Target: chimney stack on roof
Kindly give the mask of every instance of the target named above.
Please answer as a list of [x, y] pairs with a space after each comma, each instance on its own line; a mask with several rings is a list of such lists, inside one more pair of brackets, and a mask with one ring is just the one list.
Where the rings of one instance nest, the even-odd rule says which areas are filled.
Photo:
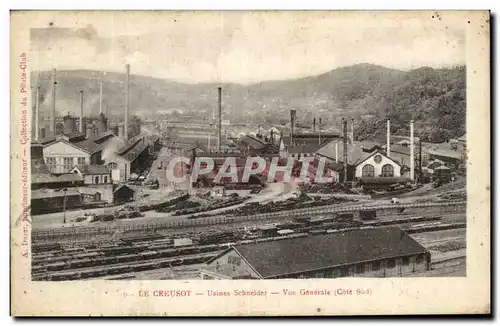
[[123, 138], [125, 138], [124, 133], [124, 125], [125, 124], [122, 123], [118, 124], [118, 137]]
[[86, 131], [86, 138], [89, 139], [93, 138], [94, 136], [94, 125], [92, 124], [87, 124]]
[[296, 114], [296, 110], [290, 110], [290, 124], [291, 122], [290, 131], [290, 146], [293, 146], [294, 142], [295, 131], [295, 124]]

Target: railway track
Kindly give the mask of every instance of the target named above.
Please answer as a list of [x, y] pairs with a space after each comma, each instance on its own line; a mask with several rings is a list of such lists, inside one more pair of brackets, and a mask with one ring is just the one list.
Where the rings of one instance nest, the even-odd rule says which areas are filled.
[[376, 210], [397, 209], [420, 208], [440, 207], [459, 206], [466, 205], [466, 201], [445, 201], [447, 202], [431, 203], [393, 204], [373, 205], [364, 204], [352, 205], [340, 205], [324, 206], [283, 211], [270, 213], [245, 215], [237, 217], [226, 216], [218, 217], [209, 217], [173, 222], [158, 222], [143, 224], [135, 224], [118, 226], [96, 227], [74, 227], [70, 228], [32, 231], [32, 240], [62, 237], [62, 238], [73, 237], [91, 237], [97, 235], [112, 235], [117, 233], [136, 232], [146, 233], [155, 230], [186, 228], [200, 226], [205, 226], [219, 224], [228, 224], [236, 222], [263, 220], [277, 218], [290, 218], [325, 214], [354, 212], [362, 210]]

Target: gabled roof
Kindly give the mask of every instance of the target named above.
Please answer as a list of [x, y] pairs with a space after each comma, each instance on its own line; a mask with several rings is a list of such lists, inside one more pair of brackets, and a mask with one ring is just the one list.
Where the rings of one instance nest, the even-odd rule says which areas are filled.
[[110, 171], [106, 166], [102, 165], [95, 165], [79, 164], [74, 167], [79, 170], [82, 175], [88, 175], [93, 174], [91, 175], [98, 174], [110, 174]]
[[115, 193], [119, 191], [123, 191], [123, 190], [127, 191], [127, 190], [131, 192], [136, 192], [133, 189], [124, 184], [118, 186], [112, 191]]
[[[398, 227], [389, 227], [387, 228], [363, 229], [332, 233], [324, 235], [311, 235], [303, 237], [241, 245], [237, 245], [227, 250], [234, 249], [238, 253], [264, 278], [276, 277], [352, 264], [361, 263], [369, 261], [421, 254], [428, 251]], [[226, 253], [227, 251], [211, 259], [209, 263]]]
[[389, 157], [384, 153], [378, 150], [377, 150], [373, 152], [368, 156], [363, 159], [363, 160], [358, 162], [357, 165], [359, 165], [366, 161], [367, 160], [375, 155], [379, 154], [379, 155], [383, 156], [387, 159], [390, 160], [399, 166], [401, 166], [401, 164], [393, 159]]
[[450, 158], [458, 160], [462, 159], [462, 151], [457, 149], [457, 150], [452, 149], [450, 144], [448, 143], [443, 143], [439, 144], [435, 144], [427, 149], [428, 153], [432, 155], [443, 157]]
[[94, 142], [88, 139], [87, 139], [80, 142], [73, 144], [80, 148], [86, 152], [90, 154], [93, 154], [97, 152], [102, 150], [102, 147]]
[[78, 149], [87, 153], [91, 155], [101, 150], [102, 150], [101, 146], [87, 139], [79, 142], [73, 143], [69, 142], [64, 139], [58, 139], [54, 141], [45, 145], [46, 146], [50, 146], [56, 143], [61, 142]]
[[91, 139], [92, 141], [97, 143], [101, 142], [110, 137], [116, 136], [115, 135], [112, 131], [108, 131], [101, 134], [95, 136]]
[[[379, 147], [379, 143], [364, 141], [362, 142], [356, 142], [353, 144], [347, 144], [347, 149], [348, 165], [356, 165], [370, 156], [377, 147]], [[326, 157], [330, 159], [335, 159], [336, 152], [335, 148], [335, 144], [338, 143], [338, 158], [339, 162], [343, 162], [343, 142], [331, 141], [316, 152], [318, 155]]]

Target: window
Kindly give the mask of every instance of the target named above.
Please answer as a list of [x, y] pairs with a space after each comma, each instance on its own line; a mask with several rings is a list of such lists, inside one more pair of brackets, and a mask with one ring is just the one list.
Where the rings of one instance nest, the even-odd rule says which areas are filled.
[[394, 268], [396, 266], [396, 262], [395, 259], [389, 259], [387, 262], [387, 268]]
[[374, 177], [375, 175], [375, 170], [373, 165], [367, 164], [362, 168], [362, 177]]
[[56, 158], [52, 157], [46, 157], [46, 163], [49, 169], [51, 170], [55, 170], [56, 168]]
[[393, 166], [389, 164], [385, 164], [382, 168], [382, 177], [394, 177], [394, 168]]
[[97, 175], [94, 179], [94, 183], [97, 184], [99, 183], [99, 178]]
[[76, 164], [85, 164], [85, 157], [78, 157], [77, 161], [78, 163]]
[[106, 176], [102, 177], [104, 178], [104, 182], [103, 180], [104, 183], [108, 183], [108, 177]]
[[376, 155], [374, 158], [374, 162], [378, 164], [380, 164], [382, 160], [382, 156], [380, 155]]
[[112, 170], [112, 169], [116, 169], [117, 168], [117, 164], [115, 163], [109, 163], [108, 166], [108, 168]]
[[71, 169], [73, 166], [73, 158], [71, 157], [64, 157], [63, 160], [63, 169], [66, 171], [71, 170]]
[[218, 260], [216, 263], [216, 272], [220, 272], [220, 264]]
[[356, 266], [356, 273], [364, 273], [364, 264], [359, 264], [357, 265]]
[[374, 261], [376, 262], [372, 262], [372, 269], [373, 271], [377, 271], [380, 270], [380, 262], [378, 261]]
[[402, 260], [402, 265], [407, 266], [409, 265], [410, 261], [409, 257], [403, 257]]

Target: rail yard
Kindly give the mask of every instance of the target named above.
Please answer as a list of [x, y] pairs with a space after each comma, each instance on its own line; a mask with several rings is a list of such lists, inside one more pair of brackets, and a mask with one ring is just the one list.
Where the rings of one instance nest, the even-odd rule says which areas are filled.
[[[31, 201], [32, 279], [39, 281], [58, 281], [84, 279], [223, 279], [280, 277], [415, 276], [465, 275], [466, 245], [466, 205], [465, 136], [443, 144], [426, 144], [414, 134], [414, 120], [408, 122], [409, 135], [394, 135], [387, 119], [387, 135], [383, 140], [361, 141], [355, 138], [355, 119], [345, 117], [341, 119], [340, 129], [325, 125], [314, 117], [310, 126], [297, 123], [297, 110], [290, 110], [290, 122], [266, 126], [222, 122], [223, 88], [217, 87], [217, 107], [212, 118], [198, 120], [182, 114], [179, 120], [152, 119], [145, 121], [136, 116], [129, 117], [130, 103], [126, 101], [125, 116], [111, 117], [100, 107], [98, 116], [84, 113], [84, 91], [80, 92], [80, 116], [56, 117], [55, 104], [47, 127], [44, 121], [36, 127], [31, 149]], [[237, 274], [245, 270], [258, 270], [247, 259], [258, 265], [274, 250], [281, 250], [288, 261], [276, 262], [279, 258], [272, 258], [260, 267], [263, 273]], [[127, 100], [130, 95], [130, 66], [126, 65], [125, 82]], [[312, 261], [302, 251], [300, 260], [293, 251], [305, 250], [316, 255]], [[55, 94], [57, 75], [53, 69], [51, 85]]]
[[[210, 223], [211, 217], [185, 221], [199, 223], [162, 225], [152, 224], [147, 227], [132, 226], [123, 228], [120, 233], [110, 237], [108, 232], [113, 232], [113, 228], [80, 230], [69, 230], [35, 231], [33, 235], [33, 249], [32, 276], [34, 280], [115, 279], [146, 278], [159, 275], [164, 278], [183, 278], [183, 271], [189, 271], [190, 275], [196, 278], [196, 267], [236, 244], [279, 240], [296, 237], [306, 237], [358, 228], [374, 228], [392, 225], [397, 225], [431, 251], [433, 258], [433, 267], [428, 275], [465, 274], [465, 202], [454, 201], [423, 205], [409, 204], [399, 204], [394, 207], [382, 206], [378, 209], [366, 209], [366, 205], [355, 205], [339, 207], [337, 212], [325, 209], [307, 214], [299, 209], [289, 211], [288, 214], [234, 218], [230, 221], [219, 216], [219, 223]], [[192, 239], [193, 243], [185, 245], [175, 245], [175, 239]]]

